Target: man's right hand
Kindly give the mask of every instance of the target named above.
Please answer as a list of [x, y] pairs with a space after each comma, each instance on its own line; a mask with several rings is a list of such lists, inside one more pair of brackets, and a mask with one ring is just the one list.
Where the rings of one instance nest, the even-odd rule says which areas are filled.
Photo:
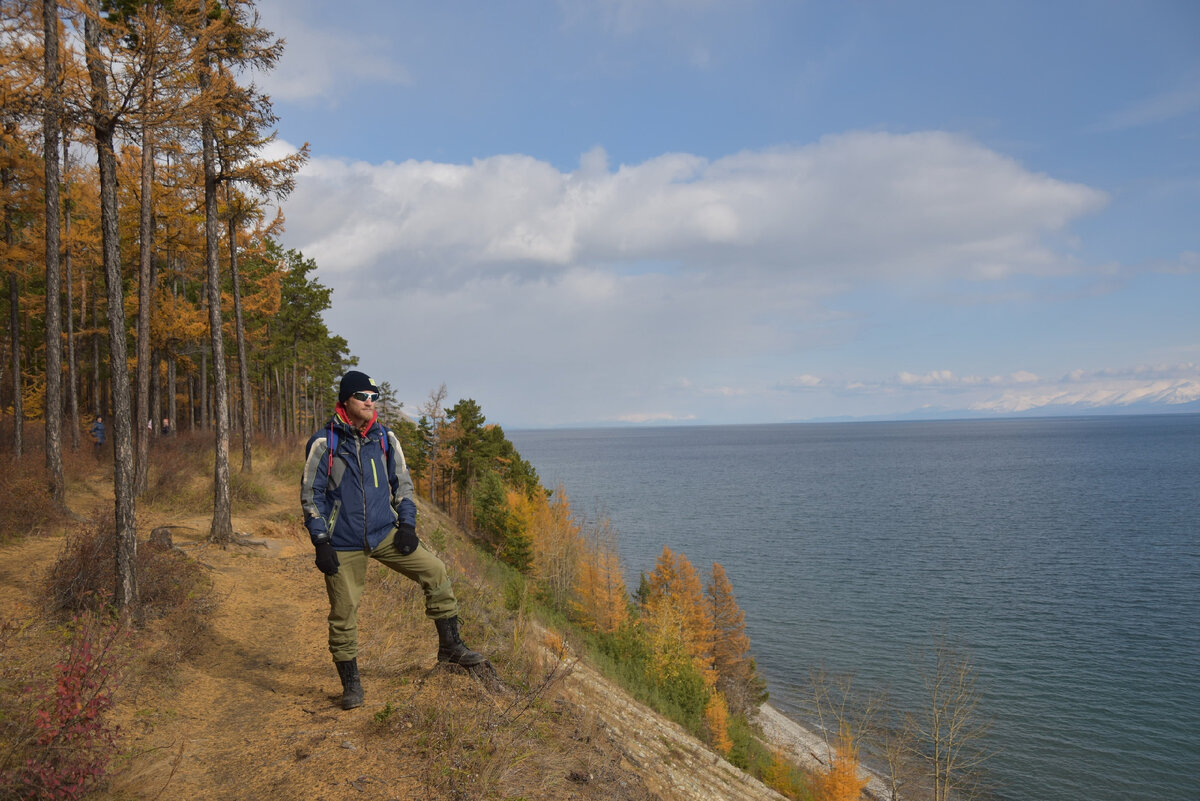
[[329, 541], [323, 541], [316, 544], [316, 555], [315, 562], [318, 569], [324, 574], [328, 576], [334, 575], [338, 572], [339, 566], [339, 562], [335, 551]]

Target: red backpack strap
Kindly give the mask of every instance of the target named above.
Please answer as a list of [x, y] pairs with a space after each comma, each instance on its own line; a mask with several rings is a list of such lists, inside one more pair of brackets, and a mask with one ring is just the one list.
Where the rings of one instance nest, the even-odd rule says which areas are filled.
[[331, 477], [332, 472], [334, 453], [337, 446], [337, 441], [336, 434], [332, 427], [332, 419], [329, 426], [328, 451], [328, 456], [329, 460], [328, 467], [328, 473]]

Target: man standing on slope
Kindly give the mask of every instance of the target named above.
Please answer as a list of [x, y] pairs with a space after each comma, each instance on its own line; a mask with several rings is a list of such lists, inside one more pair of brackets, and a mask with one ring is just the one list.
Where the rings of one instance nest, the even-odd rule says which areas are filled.
[[324, 575], [329, 599], [328, 644], [343, 686], [342, 709], [350, 709], [363, 705], [363, 693], [357, 666], [357, 610], [363, 593], [368, 557], [421, 584], [425, 597], [426, 615], [434, 621], [439, 639], [438, 660], [468, 667], [482, 663], [485, 657], [467, 648], [458, 635], [458, 606], [444, 563], [416, 537], [413, 486], [398, 438], [378, 421], [375, 405], [380, 396], [375, 382], [363, 372], [349, 371], [341, 378], [335, 415], [308, 440], [301, 492], [304, 521], [316, 550], [316, 565]]

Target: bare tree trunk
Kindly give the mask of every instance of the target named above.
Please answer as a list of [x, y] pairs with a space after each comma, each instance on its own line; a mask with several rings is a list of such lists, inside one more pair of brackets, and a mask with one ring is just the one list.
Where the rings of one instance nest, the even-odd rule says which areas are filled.
[[[67, 197], [63, 214], [64, 254], [64, 269], [66, 281], [68, 376], [68, 394], [70, 414], [71, 450], [78, 451], [80, 444], [79, 396], [78, 396], [79, 384], [74, 322], [74, 308], [72, 264], [72, 252], [70, 246], [71, 208], [68, 182], [65, 193]], [[69, 139], [65, 135], [62, 142], [64, 175], [69, 174]]]
[[[230, 433], [226, 376], [220, 300], [218, 211], [217, 202], [217, 161], [211, 117], [205, 113], [201, 125], [202, 149], [204, 172], [205, 232], [210, 328], [214, 377], [216, 431], [215, 446], [214, 491], [214, 508], [209, 540], [224, 547], [232, 540], [231, 502], [229, 466], [229, 443]], [[210, 82], [209, 60], [206, 54], [200, 66], [201, 91], [207, 90]], [[202, 11], [206, 4], [201, 0]]]
[[291, 375], [291, 410], [292, 414], [291, 427], [291, 435], [298, 435], [300, 431], [300, 409], [298, 389], [298, 357], [294, 347], [292, 368]]
[[150, 410], [151, 350], [150, 335], [151, 311], [154, 283], [153, 246], [154, 233], [153, 204], [154, 155], [149, 132], [143, 125], [141, 163], [141, 189], [139, 231], [140, 246], [139, 263], [139, 304], [137, 330], [137, 409], [136, 418], [138, 425], [136, 470], [134, 491], [139, 495], [145, 492], [148, 482], [148, 468], [150, 444], [153, 428], [144, 429], [142, 420], [153, 421]]
[[[10, 336], [12, 352], [12, 380], [14, 423], [13, 440], [13, 452], [15, 458], [20, 459], [23, 454], [23, 431], [24, 415], [23, 408], [19, 313], [19, 283], [15, 270], [8, 275]], [[12, 208], [6, 205], [3, 214], [3, 235], [6, 246], [11, 250], [16, 242], [11, 220]], [[9, 168], [0, 168], [0, 185], [7, 189], [10, 179]]]
[[150, 405], [151, 409], [150, 418], [154, 424], [153, 436], [159, 436], [160, 432], [159, 425], [162, 418], [162, 383], [160, 379], [160, 373], [159, 366], [162, 360], [161, 350], [157, 348], [152, 348], [151, 355]]
[[283, 383], [278, 366], [274, 365], [272, 369], [275, 386], [275, 395], [280, 401], [277, 405], [277, 411], [275, 423], [277, 427], [276, 432], [278, 436], [285, 437], [287, 433], [286, 426], [286, 414], [283, 389]]
[[47, 100], [43, 115], [46, 285], [45, 294], [46, 394], [44, 409], [45, 421], [46, 465], [50, 474], [51, 497], [58, 506], [64, 503], [64, 484], [61, 439], [63, 401], [62, 394], [61, 286], [60, 255], [60, 200], [59, 196], [60, 170], [58, 147], [61, 98], [58, 57], [58, 0], [43, 0], [44, 72]]
[[92, 333], [91, 337], [92, 353], [92, 413], [93, 417], [101, 414], [105, 410], [101, 401], [100, 342], [100, 332], [98, 317], [98, 292], [93, 291], [91, 308], [92, 314]]
[[229, 251], [232, 276], [236, 337], [241, 399], [242, 451], [242, 462], [241, 471], [245, 473], [252, 473], [252, 453], [251, 444], [253, 425], [250, 389], [240, 289], [240, 282], [236, 236], [236, 218], [231, 214], [228, 224]]
[[168, 393], [167, 414], [172, 426], [172, 433], [174, 434], [179, 424], [177, 414], [176, 383], [177, 379], [176, 374], [176, 361], [174, 357], [169, 355], [167, 362], [167, 391]]
[[[23, 432], [24, 414], [23, 410], [19, 315], [19, 292], [18, 281], [15, 273], [10, 273], [8, 282], [10, 301], [10, 326], [12, 357], [12, 382], [14, 419], [13, 450], [15, 458], [20, 459], [23, 454]], [[12, 246], [11, 229], [6, 220], [6, 243]]]
[[88, 12], [85, 19], [85, 40], [87, 63], [92, 89], [92, 107], [101, 192], [101, 225], [103, 260], [108, 301], [109, 337], [111, 363], [110, 376], [114, 409], [111, 419], [113, 424], [115, 517], [117, 541], [116, 556], [117, 573], [115, 602], [125, 616], [136, 615], [138, 604], [138, 590], [136, 568], [136, 500], [133, 491], [133, 453], [130, 415], [131, 411], [118, 218], [116, 158], [113, 145], [115, 122], [111, 113], [107, 83], [99, 47], [99, 0], [88, 0]]
[[[202, 346], [201, 353], [201, 359], [198, 391], [200, 396], [200, 426], [202, 430], [208, 430], [210, 423], [210, 414], [208, 384], [208, 360], [209, 351], [207, 346]], [[207, 312], [208, 300], [207, 302], [208, 292], [206, 282], [205, 293], [205, 304]]]

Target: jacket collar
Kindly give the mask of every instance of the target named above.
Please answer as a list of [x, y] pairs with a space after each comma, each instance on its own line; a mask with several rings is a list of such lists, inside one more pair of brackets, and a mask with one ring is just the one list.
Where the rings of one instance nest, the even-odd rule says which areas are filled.
[[375, 410], [372, 419], [365, 425], [361, 427], [356, 426], [350, 419], [343, 403], [338, 403], [335, 408], [335, 417], [349, 430], [357, 432], [360, 436], [365, 437], [378, 419], [378, 410]]

